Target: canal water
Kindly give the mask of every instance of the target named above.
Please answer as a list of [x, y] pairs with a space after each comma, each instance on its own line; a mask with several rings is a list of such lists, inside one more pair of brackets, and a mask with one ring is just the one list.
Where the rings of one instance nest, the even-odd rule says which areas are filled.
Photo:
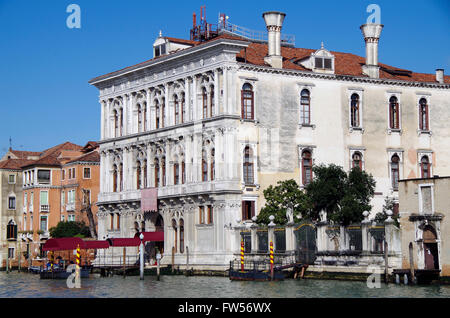
[[81, 288], [68, 288], [65, 280], [41, 280], [38, 275], [26, 273], [10, 272], [0, 272], [0, 298], [47, 298], [51, 297], [60, 298], [250, 298], [322, 298], [327, 297], [350, 298], [367, 298], [390, 297], [401, 298], [429, 297], [450, 298], [450, 285], [407, 286], [391, 284], [387, 285], [382, 283], [380, 288], [368, 288], [365, 282], [308, 279], [298, 280], [289, 279], [279, 282], [248, 282], [230, 281], [227, 277], [185, 276], [161, 276], [159, 281], [153, 276], [146, 276], [142, 282], [137, 275], [124, 278], [120, 276], [106, 277], [92, 277], [81, 280]]

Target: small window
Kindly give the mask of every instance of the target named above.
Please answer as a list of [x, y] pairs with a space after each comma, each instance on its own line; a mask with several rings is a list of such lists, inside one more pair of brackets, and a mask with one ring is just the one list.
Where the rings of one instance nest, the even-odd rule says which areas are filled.
[[12, 240], [17, 239], [17, 226], [12, 220], [8, 222], [7, 229], [7, 240]]
[[68, 217], [68, 221], [70, 221], [74, 222], [75, 220], [75, 215], [73, 214], [69, 214]]
[[310, 115], [310, 94], [309, 90], [305, 89], [304, 88], [301, 92], [301, 98], [300, 117], [300, 123], [303, 125], [309, 125], [311, 120]]
[[212, 205], [208, 205], [207, 207], [208, 211], [207, 216], [207, 224], [213, 224], [213, 209]]
[[419, 102], [419, 129], [425, 131], [429, 130], [429, 118], [427, 101], [425, 98], [421, 98]]
[[350, 123], [351, 127], [360, 127], [360, 108], [359, 95], [355, 93], [356, 94], [352, 94], [351, 99], [350, 111], [351, 113]]
[[252, 85], [245, 83], [242, 88], [241, 95], [241, 111], [242, 119], [248, 119], [253, 120], [254, 118], [254, 94]]
[[65, 170], [62, 170], [62, 180], [66, 179], [65, 178]]
[[423, 156], [421, 159], [421, 178], [430, 178], [430, 164], [428, 156]]
[[199, 209], [199, 224], [205, 224], [205, 208], [202, 206], [200, 206]]
[[312, 180], [312, 159], [311, 152], [307, 150], [304, 150], [302, 154], [302, 181], [303, 185], [308, 185]]
[[253, 185], [254, 183], [254, 173], [253, 164], [252, 151], [249, 146], [246, 146], [244, 150], [243, 171], [243, 179], [245, 184], [248, 185]]
[[8, 183], [10, 184], [14, 184], [16, 183], [15, 179], [15, 175], [9, 175], [8, 178]]
[[255, 201], [242, 201], [242, 220], [251, 220], [254, 215], [255, 217]]
[[14, 196], [9, 196], [8, 199], [8, 209], [11, 210], [15, 210], [16, 208], [16, 197]]
[[393, 190], [397, 191], [398, 190], [399, 172], [399, 164], [400, 160], [398, 156], [396, 154], [392, 156], [391, 161], [391, 172], [392, 184]]
[[399, 125], [400, 121], [399, 116], [400, 116], [399, 111], [399, 105], [397, 97], [393, 96], [392, 96], [389, 101], [389, 110], [390, 128], [393, 129], [399, 129]]
[[315, 68], [322, 69], [332, 69], [332, 62], [330, 58], [316, 57], [315, 60]]
[[50, 170], [43, 170], [39, 169], [37, 175], [38, 173], [38, 183], [43, 184], [49, 184], [50, 182]]
[[86, 179], [90, 179], [91, 177], [91, 168], [84, 168], [83, 171], [83, 178]]
[[355, 152], [352, 157], [352, 168], [358, 167], [361, 171], [362, 169], [362, 157], [361, 153], [357, 152]]

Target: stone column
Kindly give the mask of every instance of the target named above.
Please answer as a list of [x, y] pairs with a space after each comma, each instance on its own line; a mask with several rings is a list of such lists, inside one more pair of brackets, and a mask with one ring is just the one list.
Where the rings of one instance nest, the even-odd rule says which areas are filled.
[[129, 110], [128, 95], [124, 94], [123, 97], [123, 126], [122, 135], [127, 135], [129, 132], [128, 116]]
[[389, 211], [386, 211], [387, 218], [384, 222], [385, 224], [385, 239], [387, 243], [388, 247], [388, 254], [390, 255], [394, 254], [395, 251], [394, 246], [394, 221], [391, 217], [393, 213], [391, 212], [393, 211], [387, 210]]
[[147, 89], [146, 90], [146, 115], [145, 122], [146, 120], [145, 130], [147, 131], [151, 130], [151, 115], [150, 117], [151, 109], [151, 89], [149, 88]]
[[130, 93], [130, 96], [128, 106], [127, 108], [129, 113], [126, 117], [131, 116], [131, 126], [129, 129], [129, 133], [133, 134], [138, 132], [137, 116], [137, 112], [135, 110], [135, 93]]
[[251, 235], [251, 252], [252, 254], [256, 254], [258, 249], [258, 243], [257, 232], [258, 226], [256, 223], [256, 217], [255, 215], [252, 219], [253, 223], [250, 227]]
[[106, 124], [106, 127], [107, 133], [105, 137], [107, 138], [111, 138], [114, 137], [114, 125], [112, 112], [111, 99], [108, 99], [107, 102]]
[[188, 76], [185, 80], [185, 112], [186, 116], [187, 117], [183, 118], [184, 123], [192, 120], [191, 115], [191, 103], [190, 84], [190, 80]]
[[223, 87], [223, 100], [222, 104], [224, 114], [230, 114], [230, 112], [228, 108], [228, 69], [227, 67], [223, 67], [222, 83]]
[[[164, 114], [162, 115], [164, 119], [163, 121], [164, 123], [163, 127], [167, 127], [170, 126], [169, 105], [169, 86], [166, 82], [166, 84], [164, 84], [164, 94], [165, 98], [164, 99], [165, 103], [164, 110]], [[167, 169], [167, 166], [166, 167]]]
[[106, 111], [105, 110], [106, 106], [105, 105], [105, 101], [100, 100], [101, 110], [101, 121], [100, 136], [100, 140], [106, 139], [105, 138], [105, 115]]
[[285, 229], [286, 245], [286, 252], [291, 252], [295, 251], [295, 243], [294, 226], [294, 222], [288, 222], [286, 225]]
[[369, 212], [368, 211], [364, 211], [363, 213], [364, 219], [361, 223], [362, 246], [362, 254], [365, 255], [369, 254], [370, 249], [369, 242], [369, 231], [370, 221], [368, 217], [369, 216]]
[[218, 115], [219, 115], [220, 111], [219, 106], [219, 92], [220, 94], [219, 85], [219, 71], [220, 70], [216, 69], [214, 71], [214, 97], [213, 116]]

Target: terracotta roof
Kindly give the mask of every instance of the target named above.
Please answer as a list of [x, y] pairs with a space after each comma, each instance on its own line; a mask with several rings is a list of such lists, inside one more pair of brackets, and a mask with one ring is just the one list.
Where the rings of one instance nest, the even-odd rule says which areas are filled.
[[10, 152], [15, 155], [18, 159], [26, 159], [30, 156], [38, 156], [42, 153], [41, 152], [25, 151], [16, 150], [10, 149]]
[[92, 151], [92, 152], [85, 154], [84, 154], [81, 156], [67, 162], [66, 164], [77, 162], [100, 162], [100, 153], [99, 155], [98, 151]]
[[[236, 58], [240, 62], [256, 65], [269, 66], [264, 62], [264, 58], [267, 54], [268, 50], [266, 43], [260, 43], [252, 42], [247, 39], [237, 36], [224, 33], [208, 41], [202, 42], [165, 37], [173, 42], [189, 44], [195, 46], [202, 45], [222, 39], [243, 40], [250, 43], [248, 47], [237, 54]], [[335, 74], [339, 75], [360, 76], [367, 76], [362, 73], [362, 67], [365, 63], [365, 58], [351, 53], [337, 52], [331, 52], [335, 57]], [[418, 73], [401, 69], [381, 63], [379, 63], [380, 69], [380, 79], [387, 79], [436, 83], [435, 74]], [[295, 63], [295, 62], [310, 56], [316, 49], [295, 48], [282, 46], [281, 53], [283, 57], [283, 68], [288, 69], [306, 71], [313, 71]], [[118, 70], [95, 78], [90, 81], [92, 81], [107, 77], [125, 70], [130, 69], [157, 59], [163, 56], [159, 56], [141, 63]], [[444, 83], [450, 83], [450, 76], [444, 76]]]
[[0, 164], [0, 169], [17, 170], [21, 170], [22, 167], [34, 162], [34, 160], [20, 159], [6, 159], [8, 160], [1, 161]]
[[170, 37], [162, 37], [165, 39], [169, 40], [170, 42], [194, 46], [199, 44], [201, 42], [190, 40], [188, 40], [182, 39]]
[[61, 162], [59, 157], [63, 151], [76, 151], [81, 152], [82, 147], [78, 145], [74, 144], [70, 142], [66, 142], [61, 144], [60, 144], [43, 151], [40, 156], [39, 160], [32, 161], [28, 164], [24, 166], [39, 166], [37, 165], [46, 166], [61, 166]]

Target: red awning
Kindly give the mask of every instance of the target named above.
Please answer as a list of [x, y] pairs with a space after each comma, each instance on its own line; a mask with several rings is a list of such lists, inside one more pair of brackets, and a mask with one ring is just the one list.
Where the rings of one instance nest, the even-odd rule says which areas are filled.
[[116, 247], [120, 247], [139, 246], [140, 244], [140, 239], [138, 238], [109, 238], [108, 241], [109, 241], [111, 246]]
[[85, 243], [81, 238], [75, 237], [70, 237], [68, 238], [56, 238], [48, 239], [44, 245], [43, 247], [43, 251], [51, 251], [70, 250], [76, 250], [79, 245], [80, 249], [85, 249]]
[[99, 240], [93, 240], [91, 241], [85, 241], [84, 240], [86, 249], [104, 249], [109, 248], [110, 245], [108, 241], [104, 240], [103, 241]]
[[[159, 242], [163, 242], [164, 240], [164, 232], [162, 231], [158, 231], [156, 232], [142, 232], [142, 233], [144, 236], [144, 242], [150, 241]], [[138, 232], [135, 236], [135, 238], [139, 238], [140, 234]]]

